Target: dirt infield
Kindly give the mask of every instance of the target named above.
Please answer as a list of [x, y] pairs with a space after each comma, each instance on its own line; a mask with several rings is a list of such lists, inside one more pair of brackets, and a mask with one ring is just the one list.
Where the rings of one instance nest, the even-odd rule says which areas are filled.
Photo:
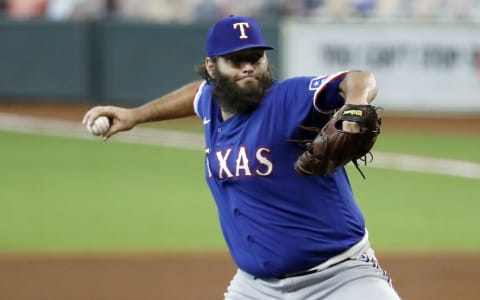
[[[224, 291], [235, 270], [231, 260], [226, 253], [186, 253], [182, 254], [159, 253], [155, 254], [102, 254], [52, 255], [0, 255], [0, 298], [8, 300], [81, 300], [156, 300], [160, 299], [179, 300], [204, 300], [221, 299]], [[378, 254], [382, 265], [393, 279], [394, 286], [404, 299], [415, 300], [449, 300], [453, 299], [470, 300], [478, 299], [480, 276], [480, 255], [440, 254], [383, 254]]]
[[[6, 253], [0, 254], [0, 299], [12, 300], [109, 300], [192, 299], [196, 300], [209, 299], [223, 299], [223, 293], [235, 271], [235, 267], [228, 254], [222, 253], [141, 253], [131, 254], [123, 253], [96, 254], [92, 253], [76, 254], [18, 254]], [[394, 284], [403, 299], [414, 300], [478, 299], [480, 292], [480, 253], [416, 253], [381, 253], [377, 253], [383, 267], [393, 279]], [[447, 118], [408, 116], [389, 116], [384, 119], [384, 130], [427, 130], [449, 132], [462, 131], [469, 134], [480, 135], [480, 118], [451, 116]], [[75, 106], [62, 104], [0, 104], [0, 112], [23, 114], [34, 116], [67, 120], [81, 120], [83, 113], [88, 109], [88, 105]]]

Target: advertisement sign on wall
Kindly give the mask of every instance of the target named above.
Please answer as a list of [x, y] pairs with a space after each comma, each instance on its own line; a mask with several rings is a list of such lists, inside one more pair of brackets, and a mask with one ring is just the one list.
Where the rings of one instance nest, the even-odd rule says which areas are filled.
[[350, 23], [341, 24], [306, 22], [296, 22], [291, 20], [284, 23], [282, 27], [282, 51], [283, 73], [285, 77], [301, 75], [320, 75], [345, 70], [364, 69], [374, 73], [379, 87], [379, 93], [375, 103], [391, 110], [412, 111], [465, 112], [480, 112], [480, 24], [393, 24], [371, 23], [356, 24]]

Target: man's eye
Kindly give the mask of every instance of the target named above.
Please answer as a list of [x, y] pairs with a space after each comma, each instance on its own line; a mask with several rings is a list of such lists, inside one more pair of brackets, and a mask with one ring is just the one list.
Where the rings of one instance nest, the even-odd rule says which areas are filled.
[[237, 55], [229, 57], [228, 60], [232, 62], [234, 64], [238, 64], [244, 62], [255, 63], [259, 61], [259, 60], [263, 55], [258, 54], [254, 54], [252, 55]]
[[252, 57], [252, 62], [256, 62], [260, 60], [263, 55], [256, 55]]
[[240, 58], [237, 56], [229, 56], [231, 57], [227, 57], [226, 60], [231, 62], [232, 63], [236, 63], [240, 62]]

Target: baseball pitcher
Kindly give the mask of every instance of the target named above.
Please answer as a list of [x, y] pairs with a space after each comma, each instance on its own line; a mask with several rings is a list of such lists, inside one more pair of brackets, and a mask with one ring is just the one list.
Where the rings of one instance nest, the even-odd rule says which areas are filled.
[[364, 217], [355, 200], [344, 165], [352, 161], [358, 167], [358, 162], [367, 162], [371, 157], [370, 152], [380, 131], [381, 120], [376, 107], [371, 104], [377, 93], [376, 80], [369, 71], [343, 71], [333, 74], [290, 78], [282, 82], [275, 80], [266, 53], [273, 48], [265, 44], [259, 24], [249, 17], [229, 16], [215, 23], [208, 32], [206, 39], [206, 57], [203, 65], [196, 70], [203, 80], [190, 83], [164, 96], [132, 109], [109, 106], [98, 106], [91, 109], [84, 116], [83, 123], [91, 127], [99, 117], [107, 117], [110, 125], [100, 133], [106, 139], [120, 131], [128, 130], [140, 123], [178, 118], [195, 115], [201, 120], [205, 135], [205, 177], [217, 206], [224, 238], [238, 269], [223, 297], [230, 300], [259, 299], [400, 300], [385, 272], [380, 266], [370, 245]]

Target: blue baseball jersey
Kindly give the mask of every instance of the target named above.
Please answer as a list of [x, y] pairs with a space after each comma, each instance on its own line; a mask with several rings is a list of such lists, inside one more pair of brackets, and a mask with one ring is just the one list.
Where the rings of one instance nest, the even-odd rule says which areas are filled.
[[322, 127], [332, 116], [327, 113], [345, 104], [338, 92], [338, 85], [346, 72], [326, 76], [314, 77], [296, 77], [281, 82], [275, 81], [264, 97], [256, 110], [247, 114], [237, 114], [223, 122], [220, 108], [213, 99], [212, 86], [204, 82], [197, 91], [194, 102], [195, 113], [203, 120], [206, 147], [205, 174], [208, 185], [215, 200], [224, 237], [234, 260], [239, 268], [257, 277], [275, 277], [311, 268], [344, 251], [362, 239], [365, 233], [364, 216], [355, 201], [345, 169], [341, 168], [328, 176], [303, 176], [294, 171], [294, 162], [305, 149], [292, 141], [315, 137], [316, 133], [304, 130], [298, 125]]

